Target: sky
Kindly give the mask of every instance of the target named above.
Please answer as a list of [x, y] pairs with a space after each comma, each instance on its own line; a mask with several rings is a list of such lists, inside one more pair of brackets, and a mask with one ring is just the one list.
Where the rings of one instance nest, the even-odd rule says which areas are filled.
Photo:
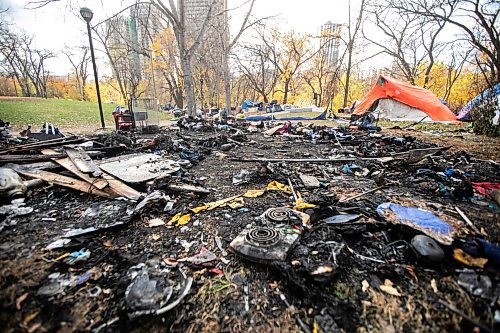
[[[9, 8], [8, 14], [12, 23], [34, 37], [36, 47], [57, 51], [88, 44], [85, 24], [79, 14], [79, 7], [89, 7], [94, 13], [93, 24], [99, 22], [112, 15], [133, 2], [133, 0], [61, 0], [47, 5], [39, 9], [26, 9], [30, 0], [0, 0], [0, 9]], [[277, 16], [274, 20], [274, 24], [281, 26], [288, 30], [294, 30], [315, 35], [319, 33], [321, 25], [329, 21], [337, 23], [346, 23], [348, 12], [348, 0], [257, 0], [252, 15], [257, 18], [271, 16]], [[71, 71], [70, 63], [63, 54], [51, 59], [47, 62], [49, 70], [56, 75], [64, 75]], [[238, 29], [240, 19], [244, 13], [244, 9], [230, 11], [230, 25], [233, 32]], [[234, 8], [246, 2], [246, 0], [228, 0], [228, 9]], [[97, 51], [96, 56], [100, 67], [104, 66], [104, 55]], [[358, 6], [359, 0], [352, 0], [352, 16], [355, 16]]]

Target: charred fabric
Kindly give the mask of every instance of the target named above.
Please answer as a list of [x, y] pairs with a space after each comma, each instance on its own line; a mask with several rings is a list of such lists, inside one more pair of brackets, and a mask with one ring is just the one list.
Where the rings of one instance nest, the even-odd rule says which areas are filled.
[[498, 299], [500, 176], [498, 163], [476, 159], [473, 155], [406, 136], [397, 137], [386, 135], [378, 128], [372, 131], [340, 126], [333, 127], [273, 122], [232, 122], [224, 124], [184, 120], [155, 134], [142, 135], [124, 132], [84, 136], [65, 135], [46, 124], [44, 136], [14, 136], [3, 127], [0, 155], [0, 193], [1, 331], [55, 331], [66, 328], [78, 331], [163, 331], [261, 331], [266, 328], [288, 331], [320, 332], [385, 331], [449, 331], [491, 332], [499, 330], [500, 314]]

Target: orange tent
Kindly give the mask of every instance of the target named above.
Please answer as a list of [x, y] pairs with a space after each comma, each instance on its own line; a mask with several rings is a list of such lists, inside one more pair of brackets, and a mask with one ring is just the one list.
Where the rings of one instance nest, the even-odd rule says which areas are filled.
[[373, 86], [371, 90], [354, 110], [353, 114], [361, 115], [367, 112], [374, 103], [379, 99], [387, 98], [392, 99], [409, 106], [420, 110], [427, 114], [433, 121], [457, 121], [456, 115], [451, 112], [449, 108], [440, 101], [433, 93], [426, 89], [384, 76], [380, 75], [376, 82]]

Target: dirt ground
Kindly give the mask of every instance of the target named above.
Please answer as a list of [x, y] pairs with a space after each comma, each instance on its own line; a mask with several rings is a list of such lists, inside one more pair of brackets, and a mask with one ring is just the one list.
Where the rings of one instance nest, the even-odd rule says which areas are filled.
[[[224, 133], [183, 131], [168, 132], [151, 141], [153, 136], [137, 141], [130, 151], [155, 152], [166, 158], [179, 159], [172, 141], [183, 139], [190, 148], [203, 153], [204, 160], [172, 177], [172, 181], [202, 186], [212, 191], [208, 195], [166, 192], [175, 202], [173, 210], [165, 213], [162, 202], [149, 205], [139, 214], [127, 215], [127, 207], [134, 208], [136, 203], [109, 200], [49, 185], [33, 190], [25, 203], [35, 210], [0, 232], [0, 330], [4, 332], [216, 332], [477, 332], [498, 331], [498, 266], [490, 262], [483, 268], [465, 266], [453, 258], [453, 251], [475, 235], [455, 210], [457, 206], [486, 236], [480, 236], [493, 243], [500, 242], [500, 209], [492, 201], [472, 194], [469, 182], [500, 182], [499, 165], [485, 160], [500, 161], [500, 141], [458, 132], [448, 136], [398, 130], [383, 130], [378, 138], [368, 138], [365, 133], [356, 133], [340, 147], [334, 140], [311, 140], [298, 137], [264, 137], [262, 133], [246, 134], [247, 140], [228, 151], [219, 151]], [[305, 210], [311, 217], [310, 226], [302, 230], [299, 238], [285, 260], [265, 264], [247, 260], [229, 250], [229, 244], [246, 226], [258, 224], [258, 217], [270, 207], [293, 206], [294, 196], [282, 191], [268, 191], [256, 198], [244, 198], [243, 208], [220, 207], [195, 214], [189, 210], [205, 203], [243, 194], [248, 190], [264, 189], [273, 180], [286, 184], [289, 178], [306, 202], [316, 206]], [[129, 269], [137, 264], [155, 261], [182, 268], [194, 280], [190, 293], [178, 306], [163, 315], [130, 318], [124, 295], [131, 281]], [[453, 221], [456, 233], [453, 245], [441, 245], [445, 255], [443, 262], [434, 263], [416, 254], [409, 244], [418, 231], [380, 218], [375, 209], [385, 201], [424, 208]], [[358, 157], [381, 157], [386, 154], [438, 146], [451, 146], [450, 150], [441, 152], [417, 165], [404, 161], [389, 164], [357, 159], [361, 172], [345, 173], [342, 163], [278, 163], [240, 162], [245, 158], [324, 158], [348, 150]], [[72, 229], [117, 222], [124, 221], [122, 226], [75, 238], [63, 248], [47, 251], [46, 246]], [[458, 284], [459, 275], [469, 270], [492, 280], [490, 295], [474, 295]], [[42, 295], [41, 288], [48, 285], [50, 275], [81, 277], [91, 271], [86, 280], [51, 296]], [[440, 171], [452, 168], [461, 171], [455, 180], [442, 179], [444, 190], [436, 176], [416, 176], [417, 170], [425, 168]], [[191, 221], [184, 225], [148, 226], [150, 219], [160, 218], [167, 222], [177, 213], [191, 213]], [[346, 212], [362, 215], [356, 222], [336, 225], [322, 222], [327, 217]], [[177, 261], [197, 254], [204, 247], [218, 257], [202, 265]], [[87, 260], [69, 265], [56, 258], [84, 248], [92, 253]], [[299, 178], [300, 173], [315, 176], [322, 184], [316, 189], [306, 189]], [[246, 184], [232, 185], [233, 176], [242, 169], [254, 171]], [[384, 188], [352, 200], [341, 200], [375, 188], [382, 184]], [[89, 217], [88, 208], [96, 208], [97, 215]], [[402, 146], [395, 138], [405, 138]], [[333, 248], [341, 244], [340, 252]]]

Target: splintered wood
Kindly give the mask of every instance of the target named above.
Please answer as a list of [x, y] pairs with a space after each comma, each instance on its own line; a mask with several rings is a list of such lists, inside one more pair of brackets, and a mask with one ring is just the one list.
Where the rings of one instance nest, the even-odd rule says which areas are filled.
[[25, 166], [13, 166], [16, 171], [26, 177], [38, 179], [60, 186], [74, 189], [83, 192], [109, 198], [113, 198], [124, 197], [131, 200], [138, 200], [142, 194], [114, 177], [104, 172], [96, 165], [85, 151], [71, 147], [64, 147], [65, 154], [61, 154], [52, 149], [48, 148], [41, 150], [42, 155], [46, 157], [73, 174], [80, 179], [75, 179], [71, 177], [62, 175], [55, 173]]

